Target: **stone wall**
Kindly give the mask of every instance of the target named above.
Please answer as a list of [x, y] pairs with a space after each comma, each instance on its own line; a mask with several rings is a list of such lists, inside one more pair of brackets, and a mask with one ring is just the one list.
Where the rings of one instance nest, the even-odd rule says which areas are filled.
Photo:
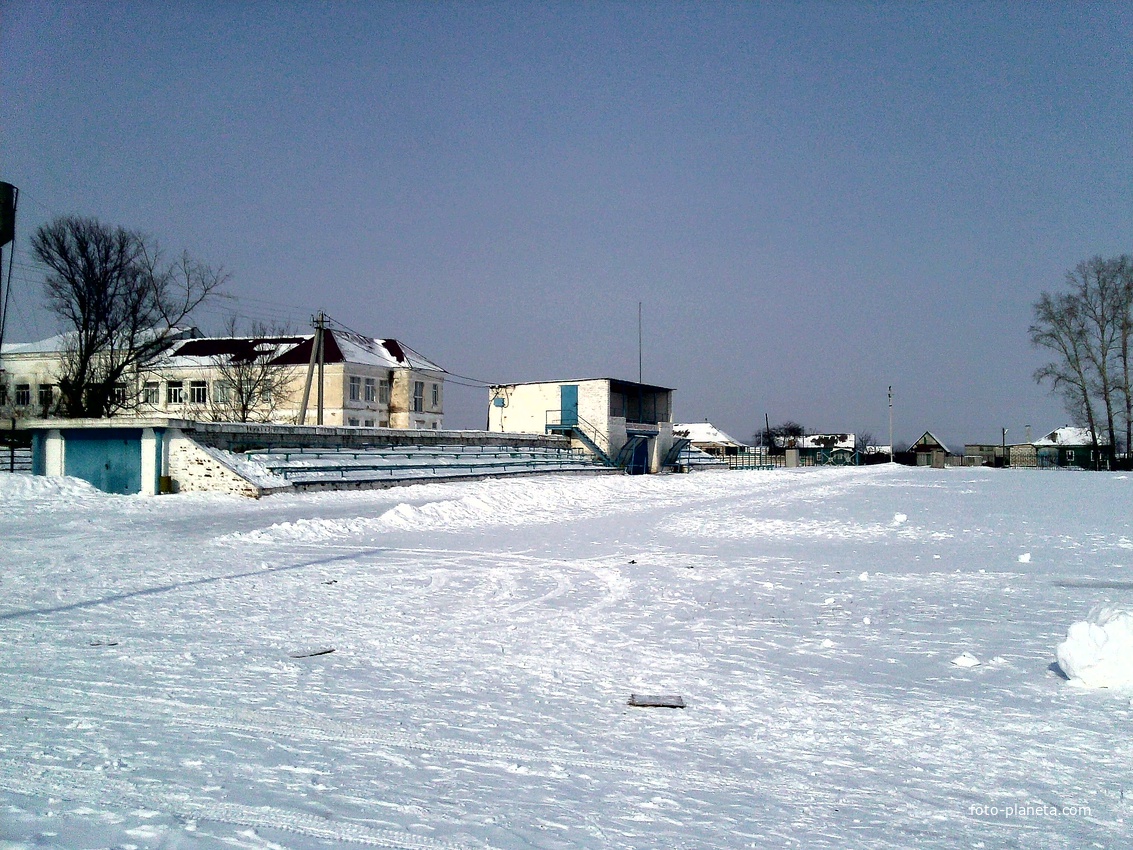
[[168, 448], [168, 474], [172, 482], [174, 492], [215, 492], [259, 498], [264, 493], [263, 489], [247, 480], [178, 430], [171, 429], [167, 432]]

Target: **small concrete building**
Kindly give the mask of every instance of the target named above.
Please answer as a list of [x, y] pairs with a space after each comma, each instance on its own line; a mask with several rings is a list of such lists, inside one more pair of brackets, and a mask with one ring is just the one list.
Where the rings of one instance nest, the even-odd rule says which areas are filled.
[[493, 386], [489, 388], [488, 431], [566, 435], [575, 444], [592, 452], [609, 464], [623, 468], [632, 474], [658, 472], [673, 459], [668, 457], [673, 446], [672, 401], [674, 389], [608, 378], [537, 382]]

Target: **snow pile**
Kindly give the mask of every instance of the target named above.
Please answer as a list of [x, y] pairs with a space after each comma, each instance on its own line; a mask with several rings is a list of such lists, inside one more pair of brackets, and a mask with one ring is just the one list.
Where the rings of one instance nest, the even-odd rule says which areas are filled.
[[56, 504], [62, 504], [107, 496], [87, 482], [73, 477], [51, 476], [40, 476], [22, 473], [0, 473], [0, 503], [45, 501]]
[[951, 664], [963, 668], [969, 668], [982, 665], [980, 660], [969, 651], [965, 651], [959, 656], [951, 660]]
[[1086, 621], [1075, 623], [1069, 628], [1066, 640], [1057, 646], [1058, 665], [1074, 684], [1090, 688], [1107, 688], [1133, 687], [1133, 613], [1111, 606], [1102, 606], [1092, 610]]

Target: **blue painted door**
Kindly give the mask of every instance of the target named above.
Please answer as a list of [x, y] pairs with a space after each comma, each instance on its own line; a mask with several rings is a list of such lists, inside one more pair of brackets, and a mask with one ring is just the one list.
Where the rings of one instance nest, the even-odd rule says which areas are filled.
[[641, 440], [634, 448], [633, 455], [627, 468], [627, 472], [632, 475], [647, 474], [649, 465], [649, 440]]
[[133, 494], [141, 491], [141, 429], [85, 429], [80, 431], [72, 430], [65, 431], [64, 466], [66, 475], [77, 477], [87, 481], [97, 488], [110, 493]]
[[560, 385], [560, 402], [561, 424], [566, 425], [574, 425], [578, 424], [578, 385]]

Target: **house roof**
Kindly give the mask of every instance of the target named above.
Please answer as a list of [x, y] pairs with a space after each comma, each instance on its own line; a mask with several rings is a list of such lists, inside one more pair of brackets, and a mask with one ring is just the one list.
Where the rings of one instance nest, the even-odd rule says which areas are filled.
[[913, 443], [912, 450], [916, 451], [918, 447], [929, 449], [936, 448], [943, 450], [946, 454], [950, 454], [948, 447], [934, 435], [930, 431], [926, 431], [918, 440]]
[[854, 435], [845, 433], [832, 433], [830, 434], [815, 434], [799, 436], [779, 435], [775, 437], [775, 445], [781, 448], [840, 450], [853, 450], [855, 446], [855, 440]]
[[[171, 353], [169, 360], [188, 365], [206, 365], [220, 358], [227, 358], [232, 362], [242, 362], [266, 356], [276, 365], [306, 365], [310, 362], [315, 334], [305, 334], [254, 338], [232, 337], [210, 337], [187, 341]], [[371, 339], [348, 331], [328, 329], [325, 333], [323, 362], [328, 363], [350, 363], [372, 365], [387, 368], [409, 368], [420, 371], [445, 372], [442, 368], [395, 339]]]
[[714, 445], [744, 447], [745, 445], [714, 426], [708, 421], [701, 423], [673, 424], [673, 436], [687, 438], [697, 445]]
[[675, 388], [640, 383], [607, 377], [592, 377], [571, 379], [503, 383], [490, 386], [489, 389], [495, 389], [507, 387], [547, 385], [567, 385], [601, 381], [608, 382], [615, 391], [624, 392], [628, 390], [639, 390], [649, 392], [674, 392]]
[[[1082, 446], [1093, 445], [1093, 433], [1087, 428], [1065, 426], [1051, 432], [1033, 443], [1036, 447], [1047, 446]], [[1098, 444], [1108, 444], [1104, 436], [1099, 435]]]
[[[7, 355], [27, 354], [38, 355], [48, 355], [57, 354], [66, 350], [70, 340], [75, 337], [75, 331], [68, 331], [41, 340], [22, 343], [5, 343], [0, 349], [0, 354]], [[149, 332], [155, 336], [161, 333], [165, 334], [170, 343], [183, 339], [194, 337], [199, 333], [195, 327], [187, 328], [171, 328], [166, 331], [156, 329]], [[139, 337], [146, 338], [140, 333]]]

